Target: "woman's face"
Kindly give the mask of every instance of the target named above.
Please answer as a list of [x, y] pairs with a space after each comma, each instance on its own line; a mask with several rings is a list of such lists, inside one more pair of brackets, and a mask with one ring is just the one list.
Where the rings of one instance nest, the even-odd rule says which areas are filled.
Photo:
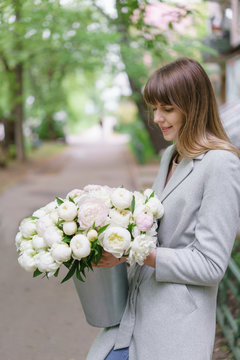
[[154, 116], [154, 121], [160, 128], [163, 134], [165, 140], [169, 141], [176, 140], [178, 135], [179, 129], [180, 129], [183, 122], [183, 114], [177, 109], [171, 105], [163, 105], [159, 104], [153, 108]]

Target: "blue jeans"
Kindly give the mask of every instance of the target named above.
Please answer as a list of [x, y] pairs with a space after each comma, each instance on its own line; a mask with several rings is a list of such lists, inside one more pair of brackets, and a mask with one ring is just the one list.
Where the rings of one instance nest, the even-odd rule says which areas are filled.
[[129, 348], [125, 348], [121, 349], [115, 350], [112, 349], [109, 353], [105, 359], [106, 360], [129, 360]]

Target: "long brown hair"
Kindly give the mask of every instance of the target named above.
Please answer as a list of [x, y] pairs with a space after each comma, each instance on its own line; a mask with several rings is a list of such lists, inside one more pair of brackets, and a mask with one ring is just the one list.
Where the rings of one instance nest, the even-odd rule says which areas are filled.
[[206, 73], [200, 64], [195, 60], [188, 58], [181, 58], [166, 65], [155, 71], [148, 81], [144, 89], [144, 98], [147, 104], [154, 106], [158, 104], [165, 105], [171, 105], [180, 111], [184, 116], [184, 120], [182, 126], [179, 131], [176, 143], [179, 154], [184, 157], [193, 158], [212, 149], [222, 149], [234, 152], [240, 157], [240, 151], [232, 145], [224, 129], [219, 116], [217, 105], [213, 89], [210, 81]]

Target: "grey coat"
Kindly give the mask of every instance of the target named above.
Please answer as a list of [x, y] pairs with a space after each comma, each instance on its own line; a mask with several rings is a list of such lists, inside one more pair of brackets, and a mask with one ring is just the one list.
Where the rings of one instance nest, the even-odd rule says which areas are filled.
[[227, 266], [236, 234], [238, 225], [240, 210], [240, 162], [236, 155], [228, 151], [222, 150], [212, 150], [193, 159], [183, 159], [164, 189], [170, 161], [176, 148], [172, 144], [164, 153], [158, 175], [154, 184], [154, 189], [164, 205], [165, 213], [159, 226], [156, 268], [136, 265], [129, 270], [129, 295], [126, 308], [119, 326], [103, 329], [95, 341], [89, 352], [87, 360], [103, 360], [112, 347], [117, 349], [129, 346], [129, 360], [211, 360], [215, 334], [216, 300], [218, 285], [223, 276]]

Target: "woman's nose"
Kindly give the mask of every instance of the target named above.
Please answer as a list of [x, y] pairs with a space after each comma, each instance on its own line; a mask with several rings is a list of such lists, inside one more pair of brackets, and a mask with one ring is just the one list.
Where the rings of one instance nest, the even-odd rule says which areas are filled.
[[162, 122], [164, 121], [164, 117], [162, 112], [161, 111], [157, 109], [154, 114], [154, 121], [155, 123]]

